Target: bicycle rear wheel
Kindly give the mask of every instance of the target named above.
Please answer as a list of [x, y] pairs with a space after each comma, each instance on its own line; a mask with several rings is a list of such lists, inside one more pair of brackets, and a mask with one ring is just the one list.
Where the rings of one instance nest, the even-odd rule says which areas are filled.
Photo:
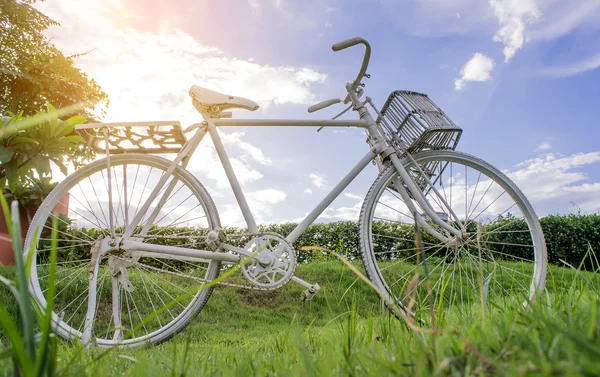
[[[65, 339], [82, 339], [89, 295], [90, 255], [98, 241], [114, 234], [118, 238], [138, 212], [172, 162], [156, 156], [131, 154], [112, 156], [110, 172], [105, 159], [96, 161], [71, 174], [55, 188], [35, 215], [26, 239], [26, 249], [34, 252], [30, 284], [33, 297], [42, 308], [46, 307], [46, 293], [49, 287], [48, 268], [52, 222], [56, 219], [58, 226], [58, 249], [53, 318], [57, 333]], [[121, 255], [115, 254], [105, 256], [100, 261], [96, 294], [96, 306], [92, 342], [101, 347], [122, 346], [136, 346], [164, 341], [185, 327], [201, 309], [210, 296], [212, 289], [196, 291], [205, 282], [215, 279], [219, 271], [219, 262], [196, 258], [127, 252]], [[131, 236], [139, 242], [205, 249], [204, 238], [207, 232], [220, 226], [219, 218], [212, 200], [202, 185], [185, 169], [177, 167]], [[166, 200], [161, 207], [156, 205], [166, 192]], [[112, 208], [110, 208], [109, 192], [112, 192]], [[153, 208], [160, 209], [151, 216]]]
[[[464, 241], [455, 245], [450, 245], [435, 238], [424, 229], [420, 228], [421, 246], [415, 244], [415, 218], [395, 188], [401, 181], [395, 168], [391, 166], [382, 172], [372, 186], [363, 204], [359, 226], [360, 244], [365, 268], [369, 277], [388, 298], [399, 304], [405, 312], [412, 298], [412, 313], [429, 315], [431, 306], [444, 310], [453, 309], [464, 318], [466, 314], [481, 313], [481, 307], [522, 305], [534, 299], [544, 286], [547, 267], [546, 246], [539, 221], [527, 199], [509, 178], [491, 165], [473, 156], [453, 151], [429, 151], [415, 154], [413, 158], [439, 193], [439, 197], [410, 160], [404, 160], [404, 166], [423, 190], [426, 200], [446, 223], [458, 229], [461, 223], [468, 235]], [[409, 287], [408, 282], [418, 273], [415, 287]], [[442, 233], [441, 227], [429, 221], [430, 226]], [[414, 207], [419, 208], [418, 204], [413, 200]]]

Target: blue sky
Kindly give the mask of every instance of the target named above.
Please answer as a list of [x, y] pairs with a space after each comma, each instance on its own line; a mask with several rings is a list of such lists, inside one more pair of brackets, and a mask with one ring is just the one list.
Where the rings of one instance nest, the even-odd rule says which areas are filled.
[[[331, 44], [354, 35], [368, 38], [373, 49], [366, 91], [380, 107], [392, 90], [405, 89], [426, 93], [464, 130], [458, 150], [477, 155], [509, 173], [529, 197], [539, 215], [576, 212], [573, 202], [586, 214], [600, 211], [600, 130], [600, 2], [596, 0], [452, 0], [442, 1], [426, 0], [302, 0], [139, 1], [123, 0], [92, 1], [48, 0], [37, 7], [63, 25], [47, 32], [57, 46], [67, 53], [92, 52], [77, 60], [77, 65], [98, 81], [108, 94], [111, 101], [105, 121], [140, 120], [179, 120], [185, 125], [200, 121], [186, 93], [193, 84], [256, 100], [262, 108], [254, 113], [235, 111], [235, 118], [328, 118], [343, 108], [337, 106], [309, 116], [305, 108], [318, 101], [343, 95], [343, 84], [356, 76], [362, 54], [362, 47], [333, 54]], [[223, 130], [225, 144], [259, 223], [278, 222], [302, 218], [366, 151], [365, 136], [360, 130], [322, 130], [290, 128], [234, 128]], [[205, 139], [191, 166], [216, 201], [224, 225], [240, 225], [242, 220], [209, 139]], [[320, 220], [357, 219], [362, 199], [377, 174], [375, 167], [367, 169], [325, 213]]]

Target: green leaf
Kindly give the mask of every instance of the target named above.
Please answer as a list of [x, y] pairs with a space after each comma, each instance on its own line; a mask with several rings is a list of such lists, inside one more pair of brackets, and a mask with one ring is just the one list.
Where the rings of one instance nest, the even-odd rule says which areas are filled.
[[61, 139], [63, 141], [70, 142], [68, 143], [76, 144], [83, 143], [84, 141], [84, 139], [79, 135], [73, 135], [71, 136], [66, 136]]
[[71, 117], [65, 121], [62, 122], [57, 129], [56, 137], [60, 137], [65, 136], [71, 133], [75, 130], [76, 125], [85, 123], [87, 119], [85, 117], [76, 115]]
[[47, 106], [48, 110], [48, 113], [50, 121], [49, 124], [51, 128], [51, 132], [50, 133], [53, 137], [54, 133], [59, 124], [58, 114], [55, 107], [53, 105], [49, 104]]
[[55, 136], [58, 138], [65, 136], [73, 132], [76, 126], [76, 124], [70, 124], [66, 121], [59, 124], [54, 133], [53, 136]]
[[12, 321], [4, 306], [0, 304], [0, 326], [4, 331], [12, 346], [12, 351], [24, 375], [29, 376], [33, 371], [33, 364], [25, 352], [25, 344], [17, 329], [16, 325]]
[[41, 156], [40, 157], [39, 155], [34, 158], [36, 169], [39, 173], [42, 173], [40, 175], [50, 174], [51, 172], [50, 161], [47, 157]]
[[9, 124], [8, 126], [3, 128], [2, 133], [3, 134], [0, 134], [1, 139], [8, 139], [18, 134], [19, 133], [19, 129], [13, 124]]
[[[42, 336], [36, 368], [37, 375], [42, 375], [44, 369], [51, 360], [56, 358], [56, 350], [52, 343], [52, 335], [53, 331], [52, 326], [52, 312], [54, 308], [54, 301], [56, 285], [56, 267], [57, 257], [58, 237], [57, 235], [58, 221], [55, 217], [52, 222], [51, 243], [50, 258], [48, 280], [48, 290], [46, 294], [46, 304], [45, 313], [43, 313], [40, 326], [42, 330]], [[33, 255], [33, 246], [31, 252]]]
[[32, 138], [24, 136], [15, 136], [11, 141], [11, 145], [27, 144], [31, 143], [32, 144], [38, 145], [39, 143], [40, 142]]
[[3, 165], [8, 182], [15, 182], [18, 178], [18, 171], [17, 166], [15, 162], [15, 160], [11, 160]]
[[13, 156], [14, 156], [15, 152], [14, 148], [8, 147], [0, 146], [0, 163], [4, 164], [12, 160]]
[[64, 176], [68, 175], [68, 170], [66, 166], [61, 162], [53, 159], [53, 161], [59, 168], [62, 174], [66, 175]]

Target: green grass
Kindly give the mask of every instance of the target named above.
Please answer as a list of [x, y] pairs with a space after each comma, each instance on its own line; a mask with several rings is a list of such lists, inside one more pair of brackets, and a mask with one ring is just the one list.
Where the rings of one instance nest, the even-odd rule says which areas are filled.
[[[339, 262], [317, 262], [298, 266], [298, 275], [310, 282], [318, 282], [323, 289], [312, 301], [301, 302], [299, 298], [302, 287], [292, 283], [279, 290], [268, 292], [258, 292], [226, 287], [217, 288], [203, 311], [184, 331], [171, 340], [158, 346], [132, 350], [113, 350], [104, 355], [102, 350], [85, 351], [65, 343], [59, 350], [58, 371], [71, 362], [68, 375], [108, 376], [113, 375], [136, 376], [203, 376], [254, 375], [258, 376], [399, 375], [413, 376], [446, 375], [566, 375], [597, 375], [600, 356], [600, 278], [598, 274], [551, 266], [547, 284], [552, 306], [541, 300], [527, 310], [491, 308], [484, 318], [478, 310], [467, 317], [455, 309], [435, 313], [437, 320], [443, 319], [441, 330], [435, 334], [415, 332], [387, 312], [369, 287]], [[12, 314], [17, 311], [6, 290], [1, 290], [0, 295]], [[0, 361], [0, 375], [13, 375], [7, 358]]]

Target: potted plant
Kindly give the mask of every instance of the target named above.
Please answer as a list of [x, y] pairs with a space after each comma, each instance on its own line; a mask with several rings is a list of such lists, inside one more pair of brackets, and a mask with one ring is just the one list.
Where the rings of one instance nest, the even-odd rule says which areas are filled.
[[[48, 104], [48, 110], [27, 118], [21, 113], [0, 117], [0, 187], [8, 202], [16, 200], [20, 203], [21, 230], [22, 236], [25, 236], [31, 219], [44, 199], [58, 183], [53, 181], [53, 167], [60, 170], [64, 175], [68, 174], [68, 165], [76, 167], [91, 158], [89, 150], [83, 143], [83, 138], [75, 133], [75, 126], [87, 120], [81, 116], [73, 116], [64, 120], [59, 119], [59, 112], [52, 106]], [[13, 264], [13, 252], [5, 221], [0, 216], [0, 264]], [[56, 215], [65, 214], [68, 207], [68, 198], [62, 198], [63, 208], [56, 208]]]

